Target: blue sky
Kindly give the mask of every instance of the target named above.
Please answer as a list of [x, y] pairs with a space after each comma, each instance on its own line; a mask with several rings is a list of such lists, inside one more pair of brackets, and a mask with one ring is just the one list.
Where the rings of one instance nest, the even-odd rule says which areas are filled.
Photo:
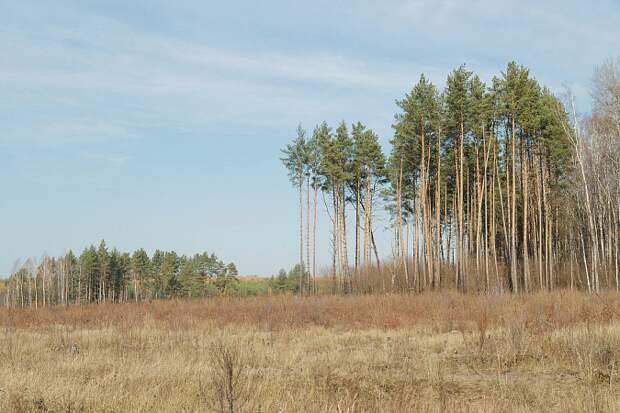
[[[122, 250], [166, 248], [189, 254], [206, 250], [238, 264], [241, 273], [268, 275], [297, 261], [296, 198], [279, 160], [279, 151], [293, 136], [298, 122], [310, 129], [318, 122], [361, 121], [378, 131], [384, 143], [389, 140], [396, 99], [402, 97], [423, 73], [440, 85], [451, 69], [464, 62], [487, 81], [513, 59], [529, 67], [538, 79], [558, 93], [566, 83], [576, 92], [580, 108], [588, 109], [588, 85], [595, 65], [620, 53], [620, 4], [616, 1], [384, 1], [279, 1], [259, 2], [159, 1], [20, 1], [0, 0], [0, 172], [3, 194], [0, 204], [0, 275], [8, 275], [16, 259], [75, 250], [102, 239]], [[377, 221], [380, 253], [388, 256], [391, 250], [384, 218]], [[321, 241], [319, 260], [327, 264], [328, 244]], [[328, 239], [328, 225], [321, 225], [319, 238]]]

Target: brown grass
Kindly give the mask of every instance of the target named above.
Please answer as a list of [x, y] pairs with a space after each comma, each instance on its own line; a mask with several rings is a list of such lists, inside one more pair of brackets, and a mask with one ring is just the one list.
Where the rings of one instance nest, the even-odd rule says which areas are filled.
[[296, 297], [290, 296], [174, 301], [29, 310], [0, 310], [0, 412], [90, 412], [315, 411], [319, 412], [416, 411], [498, 412], [519, 411], [620, 411], [620, 293], [589, 296], [571, 291], [527, 296], [467, 296], [449, 293], [416, 296]]

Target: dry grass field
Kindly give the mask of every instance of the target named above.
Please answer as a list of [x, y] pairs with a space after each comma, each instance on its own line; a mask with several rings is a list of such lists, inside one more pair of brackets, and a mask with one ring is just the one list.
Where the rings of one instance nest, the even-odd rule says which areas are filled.
[[527, 296], [466, 296], [449, 293], [414, 296], [301, 297], [285, 296], [174, 301], [29, 310], [0, 310], [0, 412], [203, 412], [208, 411], [271, 412], [397, 412], [401, 411], [458, 412], [620, 412], [620, 293], [589, 296], [571, 291]]

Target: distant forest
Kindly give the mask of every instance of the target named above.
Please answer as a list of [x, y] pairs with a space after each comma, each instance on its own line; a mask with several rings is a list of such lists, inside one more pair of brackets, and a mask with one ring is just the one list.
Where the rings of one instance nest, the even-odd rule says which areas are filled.
[[175, 297], [197, 297], [217, 293], [226, 293], [234, 289], [238, 281], [235, 263], [226, 264], [213, 254], [204, 253], [191, 256], [180, 255], [173, 251], [156, 250], [151, 258], [144, 249], [139, 249], [131, 254], [108, 249], [104, 240], [97, 247], [91, 246], [83, 250], [79, 257], [71, 251], [57, 258], [45, 256], [37, 263], [31, 259], [22, 264], [6, 283], [5, 304], [9, 306], [30, 307], [42, 307], [59, 304], [76, 304], [98, 302], [122, 302], [126, 301]]
[[[487, 84], [463, 65], [450, 72], [444, 87], [439, 88], [422, 75], [416, 85], [397, 102], [390, 152], [383, 153], [376, 133], [359, 122], [349, 125], [344, 121], [332, 128], [323, 121], [309, 133], [300, 126], [293, 141], [283, 149], [282, 160], [298, 193], [299, 221], [299, 265], [310, 274], [300, 281], [300, 290], [313, 291], [317, 274], [316, 255], [317, 208], [325, 203], [330, 222], [331, 270], [334, 290], [345, 292], [416, 292], [449, 288], [474, 292], [527, 292], [560, 288], [578, 288], [594, 293], [606, 288], [619, 289], [620, 195], [620, 62], [611, 60], [596, 68], [593, 80], [591, 114], [578, 118], [572, 95], [556, 96], [533, 77], [528, 69], [513, 62]], [[373, 218], [380, 206], [388, 211], [393, 232], [392, 255], [382, 264], [374, 239], [375, 225]]]

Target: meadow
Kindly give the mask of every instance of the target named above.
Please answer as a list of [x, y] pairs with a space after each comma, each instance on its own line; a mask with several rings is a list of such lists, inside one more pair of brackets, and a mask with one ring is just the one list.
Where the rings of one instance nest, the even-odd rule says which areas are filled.
[[490, 296], [443, 293], [416, 295], [229, 297], [27, 309], [0, 309], [0, 411], [5, 412], [345, 412], [404, 411], [455, 412], [603, 412], [620, 410], [620, 293], [589, 295], [568, 291], [518, 296]]

